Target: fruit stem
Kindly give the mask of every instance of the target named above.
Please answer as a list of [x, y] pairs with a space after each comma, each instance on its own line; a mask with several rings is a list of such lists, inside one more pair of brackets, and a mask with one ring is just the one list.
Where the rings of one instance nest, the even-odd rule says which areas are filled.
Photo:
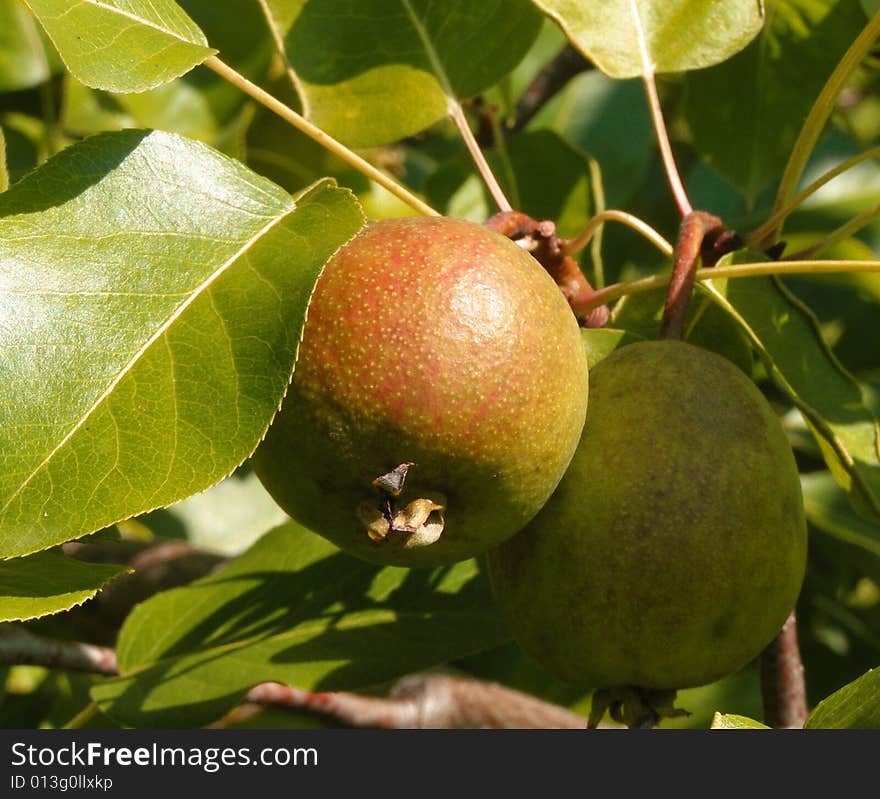
[[[813, 105], [794, 145], [780, 183], [771, 216], [779, 216], [781, 210], [788, 206], [816, 144], [831, 114], [835, 109], [838, 96], [846, 80], [870, 50], [880, 31], [880, 11], [874, 16], [848, 49], [835, 68]], [[761, 241], [762, 249], [775, 241], [782, 227], [783, 215], [777, 224], [770, 227]]]
[[[572, 309], [583, 305], [595, 292], [574, 257], [563, 252], [564, 240], [557, 237], [555, 223], [550, 220], [538, 221], [524, 213], [516, 211], [502, 211], [489, 218], [484, 225], [515, 242], [533, 256], [556, 282]], [[595, 328], [604, 326], [610, 317], [607, 307], [598, 306], [576, 316], [586, 327]]]
[[575, 255], [587, 245], [606, 221], [613, 221], [621, 223], [629, 227], [643, 236], [668, 257], [673, 255], [674, 247], [660, 233], [637, 217], [624, 211], [613, 209], [608, 209], [597, 214], [588, 221], [582, 231], [575, 237], [565, 241], [562, 245], [563, 252], [567, 255]]
[[273, 96], [249, 80], [215, 56], [211, 56], [202, 63], [209, 68], [345, 162], [390, 192], [415, 210], [425, 215], [440, 216], [438, 212], [398, 182], [371, 164]]
[[708, 235], [724, 231], [723, 224], [718, 217], [701, 211], [691, 211], [682, 220], [673, 260], [673, 268], [667, 292], [664, 310], [659, 333], [661, 339], [681, 340], [684, 335], [685, 321], [695, 281], [695, 275], [700, 259], [702, 247]]
[[794, 611], [789, 616], [777, 637], [769, 644], [760, 657], [761, 684], [764, 721], [769, 727], [795, 729], [802, 728], [807, 717], [806, 692], [803, 667], [798, 644], [796, 617]]
[[747, 246], [754, 248], [761, 249], [769, 243], [769, 238], [776, 229], [780, 227], [784, 220], [806, 200], [826, 184], [838, 176], [864, 161], [880, 156], [880, 146], [876, 146], [849, 159], [824, 174], [796, 195], [786, 206], [775, 212], [763, 223], [754, 230], [744, 236]]
[[642, 76], [649, 108], [667, 178], [677, 206], [682, 217], [687, 217], [693, 210], [682, 181], [673, 155], [656, 84], [654, 66], [649, 53], [638, 7], [635, 0], [630, 0], [630, 8], [637, 36], [642, 67]]
[[474, 163], [494, 202], [502, 212], [512, 211], [513, 209], [490, 167], [471, 129], [461, 105], [457, 101], [450, 99], [448, 107], [450, 115], [458, 130]]
[[[880, 273], [880, 261], [831, 260], [827, 261], [770, 261], [697, 269], [694, 275], [695, 281], [760, 276], [802, 274], [847, 273]], [[596, 291], [582, 301], [574, 310], [579, 314], [608, 303], [627, 295], [642, 293], [660, 289], [669, 283], [671, 275], [663, 274], [615, 284]]]

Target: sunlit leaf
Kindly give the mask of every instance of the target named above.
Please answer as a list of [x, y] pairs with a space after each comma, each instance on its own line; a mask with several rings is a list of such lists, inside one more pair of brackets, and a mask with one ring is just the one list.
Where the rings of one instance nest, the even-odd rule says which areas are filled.
[[711, 728], [714, 729], [770, 729], [765, 725], [748, 717], [732, 714], [723, 714], [717, 711], [713, 718]]
[[214, 53], [201, 30], [173, 0], [23, 0], [43, 25], [69, 70], [84, 84], [96, 88], [119, 92], [137, 92], [156, 87], [185, 73]]
[[93, 597], [109, 581], [115, 577], [131, 571], [125, 567], [109, 564], [84, 563], [67, 557], [56, 548], [48, 551], [0, 562], [0, 622], [28, 620], [67, 610]]
[[853, 682], [845, 686], [819, 703], [809, 716], [804, 726], [808, 729], [880, 729], [880, 669], [872, 669]]
[[116, 521], [183, 498], [216, 483], [249, 456], [267, 429], [289, 382], [308, 301], [323, 263], [362, 226], [362, 214], [351, 193], [324, 182], [296, 199], [235, 161], [195, 142], [165, 133], [129, 131], [96, 136], [68, 149], [0, 195], [0, 523], [0, 557], [23, 555], [98, 530]]
[[754, 0], [730, 0], [708, 3], [703, 0], [603, 0], [599, 3], [580, 0], [534, 0], [535, 4], [559, 24], [572, 42], [605, 73], [616, 78], [636, 77], [644, 73], [640, 48], [645, 47], [654, 72], [677, 72], [710, 66], [724, 60], [744, 47], [759, 31], [763, 22], [762, 5]]
[[17, 0], [0, 0], [0, 91], [11, 91], [35, 86], [47, 80], [50, 74], [50, 68], [45, 49], [36, 24], [32, 18]]

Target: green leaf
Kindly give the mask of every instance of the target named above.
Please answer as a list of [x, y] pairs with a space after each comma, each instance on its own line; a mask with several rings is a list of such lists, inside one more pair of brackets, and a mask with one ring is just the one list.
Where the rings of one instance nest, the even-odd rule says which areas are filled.
[[826, 346], [813, 313], [790, 293], [778, 279], [752, 277], [727, 281], [704, 281], [701, 285], [740, 325], [764, 361], [769, 375], [798, 407], [815, 435], [831, 472], [857, 506], [871, 516], [880, 517], [880, 428], [869, 403], [869, 390], [844, 369]]
[[[154, 128], [176, 133], [217, 145], [229, 122], [248, 100], [244, 93], [207, 67], [198, 66], [181, 77], [145, 92], [108, 94], [86, 87], [71, 76], [66, 80], [62, 113], [63, 128], [81, 135], [130, 127]], [[252, 0], [224, 0], [222, 13], [218, 13], [216, 0], [182, 0], [181, 7], [200, 26], [208, 40], [220, 51], [225, 62], [253, 81], [262, 82], [274, 50], [265, 22]], [[309, 184], [328, 173], [316, 174]]]
[[880, 669], [872, 669], [819, 703], [809, 716], [804, 726], [808, 729], [880, 729]]
[[534, 0], [535, 4], [559, 24], [574, 45], [608, 75], [615, 78], [628, 78], [642, 75], [644, 71], [640, 50], [643, 42], [655, 72], [678, 72], [702, 68], [721, 62], [747, 45], [760, 30], [763, 22], [762, 4], [753, 0], [730, 0], [708, 3], [703, 0], [602, 0], [598, 3], [579, 0]]
[[369, 146], [389, 143], [421, 131], [447, 115], [450, 101], [470, 97], [492, 86], [519, 63], [539, 33], [541, 19], [528, 0], [483, 0], [479, 2], [456, 2], [452, 0], [261, 0], [269, 22], [283, 46], [293, 79], [301, 96], [305, 115], [318, 126], [350, 146]]
[[0, 0], [0, 91], [12, 91], [33, 87], [47, 80], [50, 74], [50, 69], [42, 39], [32, 18], [17, 0]]
[[728, 61], [714, 68], [687, 76], [684, 111], [698, 152], [716, 169], [754, 200], [760, 190], [780, 177], [800, 129], [815, 99], [840, 58], [865, 25], [864, 15], [858, 5], [848, 0], [778, 0], [768, 6], [768, 19], [761, 36], [746, 49]]
[[[507, 143], [507, 161], [502, 160], [494, 150], [488, 154], [488, 160], [515, 207], [536, 219], [552, 219], [562, 237], [574, 237], [589, 219], [592, 204], [589, 163], [586, 155], [551, 130], [536, 130], [512, 136]], [[428, 200], [438, 208], [445, 208], [449, 215], [481, 222], [494, 213], [495, 207], [483, 183], [475, 173], [471, 161], [462, 155], [446, 164], [431, 177], [426, 188]]]
[[138, 92], [153, 88], [182, 75], [214, 53], [201, 30], [173, 0], [23, 0], [42, 24], [70, 72], [86, 86], [116, 92]]
[[880, 525], [870, 523], [854, 512], [845, 494], [829, 472], [818, 472], [801, 476], [806, 516], [813, 527], [824, 533], [856, 547], [865, 555], [880, 557]]
[[289, 519], [273, 500], [252, 471], [239, 470], [215, 486], [163, 509], [152, 512], [138, 520], [155, 534], [170, 537], [184, 537], [198, 549], [230, 556], [238, 555], [262, 535]]
[[118, 652], [121, 677], [95, 686], [92, 696], [106, 713], [127, 724], [153, 726], [194, 726], [216, 719], [237, 703], [250, 686], [265, 681], [277, 681], [308, 690], [354, 690], [376, 685], [403, 675], [498, 645], [507, 638], [484, 578], [473, 560], [429, 571], [373, 566], [340, 552], [328, 542], [291, 522], [269, 533], [225, 569], [192, 585], [158, 595], [134, 609], [120, 633]]
[[622, 207], [642, 184], [655, 152], [653, 126], [641, 81], [612, 80], [598, 71], [590, 71], [577, 76], [546, 104], [529, 125], [529, 129], [551, 128], [572, 144], [596, 159], [601, 168], [608, 207]]
[[714, 729], [771, 729], [764, 724], [747, 717], [733, 714], [723, 714], [717, 711], [713, 718], [711, 728]]
[[642, 337], [625, 330], [606, 327], [594, 329], [582, 329], [581, 333], [587, 357], [590, 370], [615, 350], [632, 343], [644, 340]]
[[0, 622], [28, 620], [67, 610], [86, 601], [98, 593], [105, 584], [115, 577], [132, 571], [124, 566], [86, 563], [66, 557], [59, 549], [54, 549], [24, 557], [0, 562]]
[[0, 557], [24, 555], [86, 534], [128, 517], [182, 499], [219, 481], [249, 456], [267, 429], [288, 385], [310, 294], [325, 260], [360, 228], [364, 219], [351, 193], [324, 182], [295, 200], [281, 189], [206, 146], [170, 134], [128, 131], [96, 136], [66, 150], [0, 196], [0, 465]]

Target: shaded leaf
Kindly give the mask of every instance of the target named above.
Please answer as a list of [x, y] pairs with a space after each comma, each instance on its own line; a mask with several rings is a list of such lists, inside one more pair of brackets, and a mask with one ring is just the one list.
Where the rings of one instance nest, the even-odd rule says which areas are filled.
[[777, 0], [768, 5], [768, 19], [760, 36], [745, 50], [719, 66], [686, 76], [685, 112], [697, 151], [716, 169], [754, 200], [760, 190], [780, 177], [801, 127], [816, 97], [840, 58], [865, 25], [864, 13], [852, 0]]
[[519, 63], [539, 33], [541, 17], [527, 0], [484, 0], [478, 3], [446, 0], [261, 0], [270, 23], [284, 46], [284, 50], [307, 117], [330, 134], [354, 147], [389, 143], [421, 131], [446, 115], [450, 100], [468, 98], [492, 86]]
[[195, 142], [160, 132], [129, 131], [96, 136], [68, 149], [0, 195], [0, 419], [0, 558], [27, 554], [97, 530], [119, 520], [183, 498], [216, 483], [250, 455], [269, 425], [289, 382], [309, 297], [324, 261], [359, 229], [364, 219], [351, 193], [322, 183], [296, 199], [231, 159]]
[[762, 5], [754, 0], [728, 0], [708, 4], [703, 0], [603, 0], [599, 3], [580, 0], [534, 0], [535, 4], [559, 24], [573, 44], [609, 76], [617, 78], [637, 77], [644, 72], [640, 52], [640, 38], [644, 41], [654, 72], [678, 72], [702, 68], [721, 62], [747, 45], [760, 30], [763, 22]]
[[66, 557], [59, 549], [53, 549], [25, 557], [0, 562], [0, 622], [28, 620], [67, 610], [93, 597], [108, 582], [115, 577], [132, 571], [124, 566], [86, 563]]
[[[488, 155], [488, 160], [515, 207], [536, 219], [552, 219], [562, 237], [572, 237], [579, 233], [590, 216], [592, 203], [588, 158], [584, 154], [551, 130], [537, 130], [511, 136], [507, 144], [508, 159], [506, 163], [492, 150]], [[462, 155], [446, 164], [431, 176], [426, 187], [427, 199], [437, 207], [446, 210], [448, 215], [482, 222], [495, 212], [495, 205], [467, 156]]]
[[827, 347], [812, 313], [790, 293], [778, 279], [751, 277], [747, 279], [724, 281], [705, 281], [701, 285], [740, 325], [763, 359], [770, 376], [798, 407], [815, 435], [831, 471], [859, 510], [880, 519], [880, 427], [871, 406], [868, 387], [860, 383], [842, 367]]
[[0, 91], [10, 91], [33, 87], [47, 80], [50, 74], [50, 68], [43, 42], [33, 19], [17, 0], [0, 0]]
[[808, 729], [880, 729], [880, 669], [872, 669], [853, 682], [845, 686], [819, 703], [809, 716], [804, 726]]
[[613, 80], [597, 71], [590, 71], [577, 76], [544, 106], [528, 126], [530, 130], [548, 127], [595, 159], [601, 168], [608, 207], [622, 207], [643, 182], [655, 151], [653, 127], [642, 84], [639, 80], [627, 81]]
[[817, 472], [801, 476], [805, 510], [808, 521], [817, 529], [846, 543], [859, 548], [863, 554], [880, 558], [880, 524], [872, 524], [854, 512], [844, 492], [829, 472]]
[[182, 75], [214, 53], [201, 30], [173, 0], [23, 0], [42, 24], [70, 72], [87, 86], [117, 92], [138, 92], [153, 88]]
[[733, 714], [723, 714], [717, 711], [713, 718], [711, 728], [714, 729], [771, 729], [762, 723], [747, 717]]
[[409, 673], [498, 645], [507, 638], [484, 578], [474, 560], [427, 571], [373, 566], [341, 552], [325, 540], [291, 522], [269, 533], [225, 569], [192, 585], [160, 594], [134, 609], [120, 635], [118, 652], [121, 677], [95, 686], [92, 696], [109, 715], [128, 724], [154, 726], [193, 726], [216, 719], [237, 703], [248, 688], [262, 681], [277, 681], [308, 690], [353, 690], [375, 685]]

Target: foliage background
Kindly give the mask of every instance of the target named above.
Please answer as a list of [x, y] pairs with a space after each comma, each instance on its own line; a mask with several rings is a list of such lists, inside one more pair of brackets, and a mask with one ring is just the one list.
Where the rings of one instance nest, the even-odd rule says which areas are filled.
[[[522, 655], [497, 624], [477, 562], [430, 574], [372, 569], [335, 553], [287, 521], [245, 465], [210, 489], [97, 534], [134, 548], [167, 539], [188, 541], [209, 557], [244, 556], [206, 582], [164, 594], [133, 611], [120, 641], [120, 666], [132, 675], [115, 681], [34, 667], [1, 667], [0, 723], [7, 727], [61, 726], [94, 699], [104, 708], [87, 723], [205, 723], [220, 715], [258, 667], [263, 679], [292, 677], [277, 661], [305, 663], [295, 676], [321, 688], [372, 688], [402, 673], [445, 660], [467, 673], [504, 683], [587, 713], [590, 693], [560, 685]], [[526, 2], [481, 5], [459, 28], [483, 31], [479, 64], [437, 81], [415, 72], [411, 30], [393, 14], [372, 27], [340, 17], [329, 29], [338, 59], [319, 58], [309, 36], [328, 27], [319, 15], [296, 28], [287, 53], [302, 82], [297, 98], [274, 49], [291, 10], [304, 4], [242, 0], [181, 0], [180, 4], [228, 64], [294, 107], [311, 106], [314, 121], [395, 176], [444, 214], [483, 221], [494, 207], [444, 109], [450, 95], [464, 102], [511, 203], [536, 218], [554, 218], [563, 236], [574, 236], [602, 205], [635, 213], [672, 241], [679, 221], [659, 157], [640, 79], [615, 79], [592, 67], [574, 76], [522, 129], [492, 141], [491, 121], [504, 129], [516, 119], [517, 99], [567, 41], [563, 31]], [[864, 408], [880, 414], [880, 274], [841, 274], [785, 278], [785, 289], [732, 287], [728, 299], [743, 316], [777, 313], [779, 335], [758, 330], [771, 364], [722, 306], [699, 295], [688, 338], [725, 355], [758, 380], [781, 414], [799, 460], [810, 527], [810, 563], [797, 614], [811, 706], [880, 663], [880, 527], [870, 513], [858, 514], [834, 478], [801, 413], [773, 378], [773, 367], [802, 354], [807, 366], [785, 372], [830, 425], [841, 394], [839, 363], [860, 381]], [[149, 128], [204, 142], [294, 195], [327, 176], [352, 189], [369, 219], [413, 213], [410, 208], [270, 113], [203, 65], [139, 94], [90, 88], [71, 75], [41, 28], [16, 0], [0, 0], [0, 118], [11, 185], [53, 156], [97, 133]], [[775, 0], [760, 34], [739, 52], [713, 67], [659, 75], [660, 95], [683, 178], [694, 206], [721, 215], [733, 229], [747, 231], [766, 218], [799, 128], [828, 76], [876, 9], [854, 0]], [[880, 132], [879, 60], [872, 53], [850, 77], [801, 182], [803, 186], [846, 159], [877, 145]], [[869, 158], [811, 196], [785, 225], [786, 253], [806, 248], [857, 215], [880, 208], [880, 166]], [[666, 257], [624, 226], [606, 225], [598, 246], [581, 255], [585, 272], [606, 285], [667, 269]], [[122, 577], [84, 606], [28, 622], [31, 630], [56, 637], [110, 644], [127, 608]], [[663, 725], [706, 727], [715, 711], [760, 718], [758, 671], [752, 666], [714, 685], [682, 692], [679, 703], [693, 714]], [[616, 308], [611, 326], [637, 336], [654, 335], [663, 297], [661, 292], [631, 297]], [[880, 223], [873, 220], [821, 256], [873, 261], [880, 246]], [[58, 611], [78, 605], [120, 570], [106, 565], [52, 599]], [[452, 65], [474, 57], [474, 40], [445, 39], [428, 26], [441, 60]], [[14, 580], [39, 582], [53, 565], [33, 562], [33, 581], [0, 563], [0, 589], [9, 602], [23, 593]], [[340, 241], [360, 224], [358, 213], [335, 194]], [[226, 165], [245, 199], [273, 189]], [[260, 725], [315, 724], [315, 719], [266, 710]], [[203, 157], [183, 145], [168, 157]], [[204, 45], [193, 44], [193, 64], [204, 58]], [[312, 589], [319, 582], [335, 589], [325, 597]], [[243, 458], [230, 453], [225, 473]], [[185, 214], [188, 199], [168, 210]], [[168, 639], [159, 634], [171, 624], [177, 632]], [[374, 100], [393, 85], [393, 97]]]

